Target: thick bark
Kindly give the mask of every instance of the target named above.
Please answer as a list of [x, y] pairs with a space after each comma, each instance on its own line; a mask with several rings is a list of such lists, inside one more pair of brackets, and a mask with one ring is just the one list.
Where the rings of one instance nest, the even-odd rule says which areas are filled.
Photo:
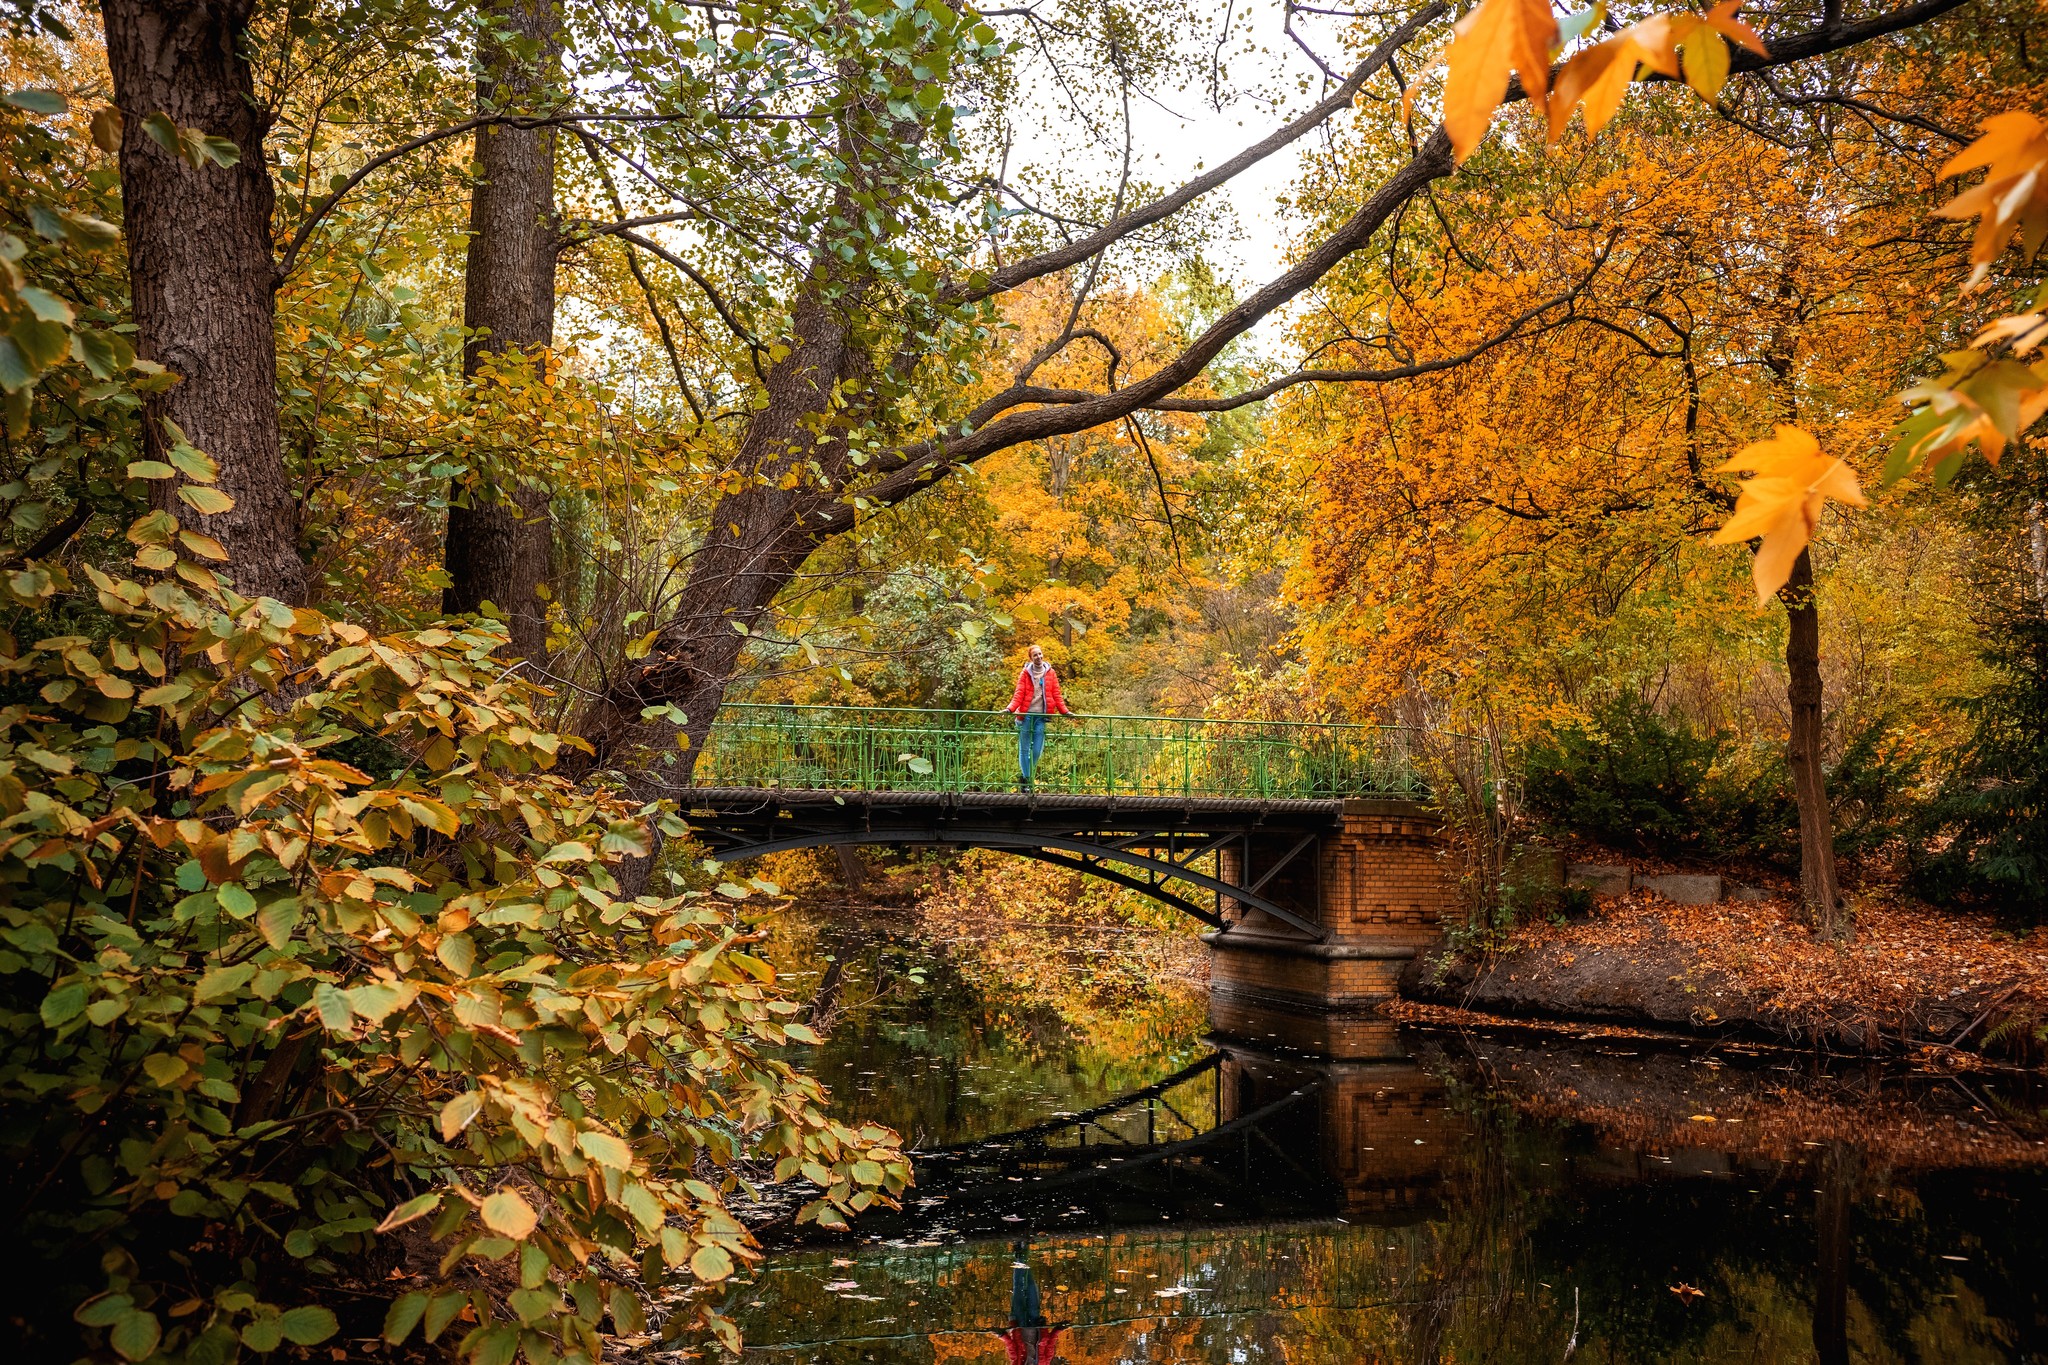
[[1810, 551], [1802, 551], [1780, 596], [1789, 614], [1786, 659], [1791, 719], [1788, 756], [1799, 814], [1802, 902], [1816, 929], [1837, 936], [1844, 930], [1832, 836], [1832, 822], [1824, 775], [1823, 684], [1820, 668], [1819, 628]]
[[[464, 374], [474, 376], [488, 354], [516, 349], [540, 353], [552, 345], [556, 297], [557, 216], [554, 191], [555, 129], [488, 125], [476, 134], [476, 160], [482, 169], [472, 192], [463, 321], [473, 333], [464, 353]], [[551, 541], [548, 489], [524, 483], [509, 490], [510, 500], [491, 500], [471, 490], [467, 506], [450, 505], [444, 552], [448, 581], [442, 609], [451, 614], [477, 611], [488, 601], [509, 625], [513, 654], [531, 659], [546, 652], [546, 611], [538, 591], [548, 576]], [[539, 56], [528, 62], [502, 50], [486, 55], [478, 85], [478, 106], [484, 111], [520, 108], [551, 90], [559, 77], [559, 16], [550, 0], [510, 0], [494, 12], [514, 34], [536, 46]]]
[[[107, 56], [123, 124], [119, 156], [138, 352], [182, 377], [180, 383], [145, 402], [145, 453], [163, 460], [170, 446], [167, 420], [219, 464], [218, 487], [235, 501], [232, 509], [206, 517], [176, 497], [176, 481], [154, 482], [152, 499], [187, 526], [216, 538], [227, 551], [226, 574], [240, 593], [304, 602], [308, 575], [297, 550], [298, 504], [282, 458], [277, 402], [273, 304], [276, 275], [269, 229], [274, 196], [261, 145], [272, 118], [255, 102], [251, 72], [242, 50], [252, 0], [102, 0]], [[190, 165], [151, 137], [144, 122], [160, 113], [180, 126], [234, 142], [241, 155], [235, 166]]]

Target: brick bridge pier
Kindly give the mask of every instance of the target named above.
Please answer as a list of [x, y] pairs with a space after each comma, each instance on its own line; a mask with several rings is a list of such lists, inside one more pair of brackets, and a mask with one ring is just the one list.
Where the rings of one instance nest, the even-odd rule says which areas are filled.
[[[1219, 1034], [1336, 1058], [1380, 1056], [1391, 1046], [1394, 1025], [1377, 1008], [1397, 995], [1398, 977], [1411, 959], [1439, 939], [1444, 921], [1458, 912], [1454, 886], [1440, 858], [1441, 821], [1415, 802], [1348, 798], [1312, 847], [1288, 859], [1297, 842], [1287, 834], [1255, 834], [1221, 852], [1221, 879], [1239, 886], [1257, 885], [1270, 897], [1310, 918], [1326, 935], [1318, 942], [1255, 906], [1225, 898], [1221, 907], [1227, 927], [1203, 935], [1211, 950], [1210, 1021]], [[1262, 883], [1261, 868], [1277, 868]]]

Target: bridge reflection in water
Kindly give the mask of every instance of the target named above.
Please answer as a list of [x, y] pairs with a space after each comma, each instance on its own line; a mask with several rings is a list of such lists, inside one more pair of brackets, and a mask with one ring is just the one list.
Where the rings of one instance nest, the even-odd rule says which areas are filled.
[[1292, 1365], [1481, 1359], [1516, 1365], [1571, 1359], [1692, 1362], [2029, 1360], [2048, 1352], [2048, 1182], [2041, 1170], [2048, 1125], [2041, 1088], [1979, 1076], [1966, 1093], [1949, 1078], [1738, 1057], [1723, 1050], [1544, 1039], [1387, 1038], [1378, 1057], [1331, 1063], [1226, 1043], [1196, 1063], [1119, 1099], [988, 1139], [924, 1151], [908, 1208], [859, 1222], [859, 1241], [784, 1248], [725, 1301], [746, 1334], [748, 1360], [826, 1365], [1002, 1361], [1020, 1280], [1042, 1295], [1047, 1362], [1287, 1361]]
[[[818, 1260], [830, 1252], [780, 1256], [747, 1295], [764, 1310], [783, 1289], [806, 1300], [804, 1312], [749, 1313], [747, 1299], [733, 1302], [747, 1328], [749, 1359], [822, 1361], [1005, 1359], [1000, 1333], [1018, 1263], [1041, 1281], [1060, 1359], [1203, 1359], [1208, 1355], [1126, 1355], [1112, 1343], [1166, 1315], [1191, 1323], [1321, 1309], [1347, 1312], [1412, 1299], [1440, 1252], [1430, 1226], [1447, 1207], [1447, 1186], [1472, 1129], [1448, 1102], [1444, 1081], [1407, 1054], [1390, 1032], [1379, 1059], [1327, 1062], [1229, 1044], [1142, 1091], [1013, 1132], [917, 1153], [918, 1181], [904, 1210], [866, 1215], [858, 1230], [883, 1247], [863, 1253], [856, 1282]], [[802, 1283], [819, 1275], [843, 1289], [828, 1299]], [[1366, 1223], [1386, 1234], [1360, 1242], [1351, 1232]]]

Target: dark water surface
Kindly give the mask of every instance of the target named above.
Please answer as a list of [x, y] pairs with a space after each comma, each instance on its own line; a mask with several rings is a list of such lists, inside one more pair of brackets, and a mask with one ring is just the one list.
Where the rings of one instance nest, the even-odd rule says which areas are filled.
[[726, 1299], [757, 1362], [1004, 1362], [1025, 1345], [1002, 1335], [1036, 1292], [1045, 1323], [1033, 1360], [1075, 1362], [2048, 1361], [2048, 1095], [2023, 1076], [1929, 1074], [1759, 1050], [1630, 1040], [1390, 1029], [1369, 1060], [1319, 1063], [1206, 1036], [1200, 998], [1165, 990], [1104, 999], [1008, 988], [973, 961], [863, 924], [797, 932], [794, 967], [820, 972], [835, 1020], [821, 1070], [844, 1117], [888, 1122], [919, 1148], [918, 1185], [904, 1209], [865, 1217], [848, 1237], [784, 1244]]

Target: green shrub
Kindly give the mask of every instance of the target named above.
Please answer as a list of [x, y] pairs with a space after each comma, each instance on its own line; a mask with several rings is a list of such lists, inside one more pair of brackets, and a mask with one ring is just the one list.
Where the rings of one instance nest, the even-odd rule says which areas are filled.
[[[644, 849], [649, 822], [681, 823], [554, 771], [571, 745], [535, 717], [541, 694], [493, 657], [505, 634], [492, 625], [379, 635], [319, 612], [237, 595], [213, 574], [222, 546], [163, 507], [126, 521], [154, 485], [179, 512], [230, 509], [212, 461], [169, 428], [168, 462], [138, 458], [139, 390], [169, 380], [102, 325], [115, 311], [77, 298], [73, 251], [106, 246], [113, 229], [56, 218], [36, 244], [0, 232], [0, 330], [36, 360], [3, 376], [8, 437], [0, 496], [0, 1158], [0, 1198], [11, 1243], [10, 1318], [35, 1333], [69, 1313], [65, 1340], [10, 1341], [22, 1356], [203, 1364], [316, 1346], [341, 1330], [334, 1306], [356, 1304], [355, 1335], [438, 1339], [477, 1363], [599, 1360], [602, 1329], [641, 1330], [641, 1294], [671, 1277], [720, 1282], [760, 1254], [725, 1202], [744, 1180], [810, 1180], [817, 1193], [798, 1216], [830, 1224], [904, 1189], [909, 1171], [893, 1133], [829, 1120], [818, 1085], [763, 1050], [811, 1040], [724, 893], [624, 898], [610, 866]], [[336, 1279], [365, 1272], [384, 1237], [404, 1227], [429, 1267], [382, 1291], [335, 1293]], [[675, 1310], [666, 1328], [735, 1334], [707, 1303]], [[67, 543], [80, 507], [128, 530]]]
[[1937, 850], [1914, 870], [1920, 889], [1940, 899], [1977, 901], [2032, 921], [2048, 918], [2048, 622], [2032, 604], [2021, 603], [1994, 625], [1988, 660], [1995, 669], [1995, 683], [1968, 705], [1974, 733], [1949, 773], [1923, 821], [1923, 838]]
[[1715, 815], [1706, 788], [1726, 745], [1718, 736], [1703, 736], [1662, 717], [1640, 699], [1626, 695], [1601, 708], [1591, 725], [1572, 723], [1551, 728], [1526, 749], [1522, 786], [1530, 809], [1554, 827], [1617, 848], [1646, 852], [1713, 851]]
[[[1589, 838], [1609, 846], [1662, 856], [1734, 857], [1795, 866], [1798, 854], [1797, 809], [1783, 746], [1779, 741], [1741, 744], [1720, 733], [1700, 734], [1678, 720], [1660, 715], [1638, 699], [1625, 697], [1601, 709], [1591, 725], [1569, 724], [1550, 729], [1526, 750], [1523, 781], [1529, 807], [1555, 830]], [[1827, 776], [1838, 854], [1866, 855], [1905, 836], [1913, 828], [1925, 764], [1881, 717], [1852, 729]]]

